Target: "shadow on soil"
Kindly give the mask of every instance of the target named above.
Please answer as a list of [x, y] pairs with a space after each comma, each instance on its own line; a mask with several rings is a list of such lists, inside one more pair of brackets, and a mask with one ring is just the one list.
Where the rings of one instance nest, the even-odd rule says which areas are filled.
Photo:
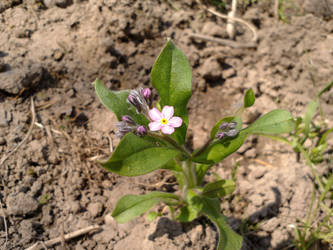
[[[284, 241], [279, 243], [277, 247], [272, 248], [271, 243], [271, 236], [261, 236], [259, 230], [253, 231], [249, 230], [239, 229], [244, 225], [244, 221], [232, 217], [228, 219], [232, 222], [233, 225], [237, 225], [237, 232], [243, 236], [243, 245], [242, 250], [253, 250], [276, 249], [292, 249], [291, 244], [292, 239], [292, 235], [288, 235], [288, 239]], [[161, 217], [158, 222], [155, 231], [148, 238], [153, 241], [158, 238], [166, 234], [170, 240], [180, 235], [188, 232], [199, 224], [200, 224], [204, 227], [212, 227], [216, 231], [217, 231], [216, 227], [205, 217], [201, 217], [189, 223], [181, 223], [173, 221], [166, 217]], [[249, 216], [246, 221], [248, 229], [251, 225], [255, 225], [259, 223], [269, 219], [275, 216], [279, 213], [279, 208], [281, 204], [281, 194], [278, 188], [272, 186], [272, 190], [275, 196], [275, 200]]]

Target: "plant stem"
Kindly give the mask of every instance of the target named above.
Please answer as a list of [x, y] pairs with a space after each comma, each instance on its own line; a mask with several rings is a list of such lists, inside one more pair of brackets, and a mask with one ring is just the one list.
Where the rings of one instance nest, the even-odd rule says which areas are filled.
[[148, 132], [148, 135], [153, 137], [167, 141], [168, 143], [172, 145], [172, 146], [180, 151], [185, 154], [188, 158], [192, 156], [191, 155], [183, 146], [181, 146], [174, 140], [170, 137], [166, 135], [162, 135], [155, 133]]
[[187, 198], [187, 194], [188, 188], [195, 188], [197, 185], [197, 179], [196, 175], [195, 166], [191, 160], [187, 159], [187, 160], [182, 162], [182, 168], [184, 176], [184, 182], [185, 182], [183, 187], [182, 194], [183, 200], [186, 200]]

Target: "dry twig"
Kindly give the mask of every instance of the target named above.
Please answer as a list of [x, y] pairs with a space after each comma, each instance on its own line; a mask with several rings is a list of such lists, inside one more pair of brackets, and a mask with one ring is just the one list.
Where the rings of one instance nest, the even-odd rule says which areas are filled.
[[274, 168], [276, 167], [267, 162], [259, 159], [255, 159], [255, 163], [256, 162], [260, 164], [268, 167]]
[[63, 235], [63, 237], [60, 236], [56, 238], [49, 240], [45, 242], [38, 242], [25, 250], [35, 250], [39, 249], [38, 246], [41, 243], [47, 247], [51, 247], [56, 244], [61, 243], [63, 239], [66, 241], [68, 241], [79, 236], [89, 233], [96, 230], [100, 229], [100, 226], [98, 225], [94, 225], [70, 233]]
[[31, 107], [32, 119], [31, 124], [27, 133], [24, 138], [15, 148], [2, 158], [0, 162], [0, 166], [13, 154], [25, 143], [31, 134], [32, 132], [33, 127], [35, 123], [36, 117], [35, 108], [34, 104], [33, 97], [31, 97]]

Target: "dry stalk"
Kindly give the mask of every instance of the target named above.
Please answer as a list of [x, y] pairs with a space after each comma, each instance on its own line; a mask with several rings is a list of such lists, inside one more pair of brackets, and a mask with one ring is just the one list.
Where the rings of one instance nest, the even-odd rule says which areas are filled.
[[259, 159], [255, 159], [255, 163], [256, 162], [264, 166], [270, 167], [273, 168], [277, 168], [273, 165], [272, 165], [269, 163], [265, 161]]
[[277, 20], [279, 19], [279, 5], [280, 7], [279, 2], [281, 0], [274, 0], [274, 15]]
[[230, 17], [230, 19], [228, 19], [226, 29], [230, 39], [234, 40], [235, 38], [236, 33], [235, 28], [235, 22], [231, 19], [234, 18], [236, 16], [237, 4], [237, 0], [232, 0], [232, 10], [228, 13], [228, 17]]
[[36, 117], [35, 107], [34, 104], [33, 97], [31, 97], [31, 109], [32, 119], [31, 124], [27, 133], [24, 138], [15, 148], [2, 158], [0, 162], [0, 166], [12, 155], [25, 143], [31, 134], [32, 132], [33, 127], [35, 123]]
[[38, 248], [39, 244], [41, 244], [45, 247], [52, 247], [52, 246], [57, 244], [62, 243], [63, 239], [66, 241], [68, 241], [72, 239], [80, 236], [91, 232], [96, 230], [100, 229], [100, 226], [98, 225], [94, 225], [70, 233], [63, 235], [63, 237], [60, 236], [56, 238], [43, 242], [38, 242], [25, 250], [36, 250], [41, 248]]
[[[237, 3], [235, 0], [233, 2], [233, 11], [232, 9], [233, 14], [230, 13], [230, 16], [219, 13], [212, 9], [206, 7], [202, 4], [200, 0], [196, 1], [201, 5], [203, 9], [220, 18], [228, 20], [228, 23], [232, 23], [233, 26], [234, 22], [238, 22], [244, 25], [249, 28], [253, 35], [251, 42], [237, 42], [225, 39], [215, 38], [217, 37], [207, 36], [203, 35], [194, 33], [188, 34], [192, 38], [197, 38], [203, 40], [215, 42], [224, 45], [235, 48], [253, 48], [257, 47], [258, 36], [257, 31], [254, 25], [251, 24], [240, 18], [234, 17], [236, 9]], [[229, 29], [235, 29], [232, 25], [233, 28], [229, 25]], [[233, 34], [228, 32], [229, 36]], [[232, 32], [232, 30], [229, 31]]]

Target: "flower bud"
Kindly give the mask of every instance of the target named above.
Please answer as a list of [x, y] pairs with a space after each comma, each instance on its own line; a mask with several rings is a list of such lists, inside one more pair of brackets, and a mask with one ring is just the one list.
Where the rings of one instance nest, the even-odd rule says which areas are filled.
[[235, 129], [237, 125], [237, 122], [231, 122], [228, 124], [228, 128], [231, 129]]
[[227, 132], [226, 133], [227, 136], [230, 137], [235, 137], [238, 133], [239, 132], [235, 129], [232, 129]]
[[116, 134], [117, 137], [120, 138], [121, 138], [126, 134], [133, 131], [135, 128], [135, 127], [131, 125], [124, 121], [119, 121], [121, 122], [116, 123], [116, 125], [115, 125], [117, 129]]
[[142, 93], [144, 89], [140, 88], [137, 90], [131, 90], [126, 101], [135, 107], [138, 114], [139, 113], [147, 114], [149, 109], [148, 104], [145, 98]]
[[129, 124], [134, 125], [136, 124], [132, 117], [128, 115], [124, 115], [123, 117], [122, 115], [122, 121], [123, 121]]
[[228, 123], [227, 122], [223, 122], [220, 126], [219, 128], [222, 130], [226, 129], [228, 127]]
[[147, 133], [147, 129], [143, 126], [139, 126], [138, 128], [137, 126], [136, 134], [140, 136], [146, 135]]
[[148, 88], [143, 88], [141, 92], [143, 96], [146, 100], [150, 100], [151, 94], [152, 93], [150, 89]]
[[225, 132], [221, 132], [217, 134], [217, 138], [221, 140], [222, 139], [226, 136], [226, 133]]
[[139, 113], [140, 113], [142, 109], [142, 106], [135, 95], [130, 94], [127, 99], [127, 103], [128, 102], [134, 106], [136, 109], [138, 114]]

